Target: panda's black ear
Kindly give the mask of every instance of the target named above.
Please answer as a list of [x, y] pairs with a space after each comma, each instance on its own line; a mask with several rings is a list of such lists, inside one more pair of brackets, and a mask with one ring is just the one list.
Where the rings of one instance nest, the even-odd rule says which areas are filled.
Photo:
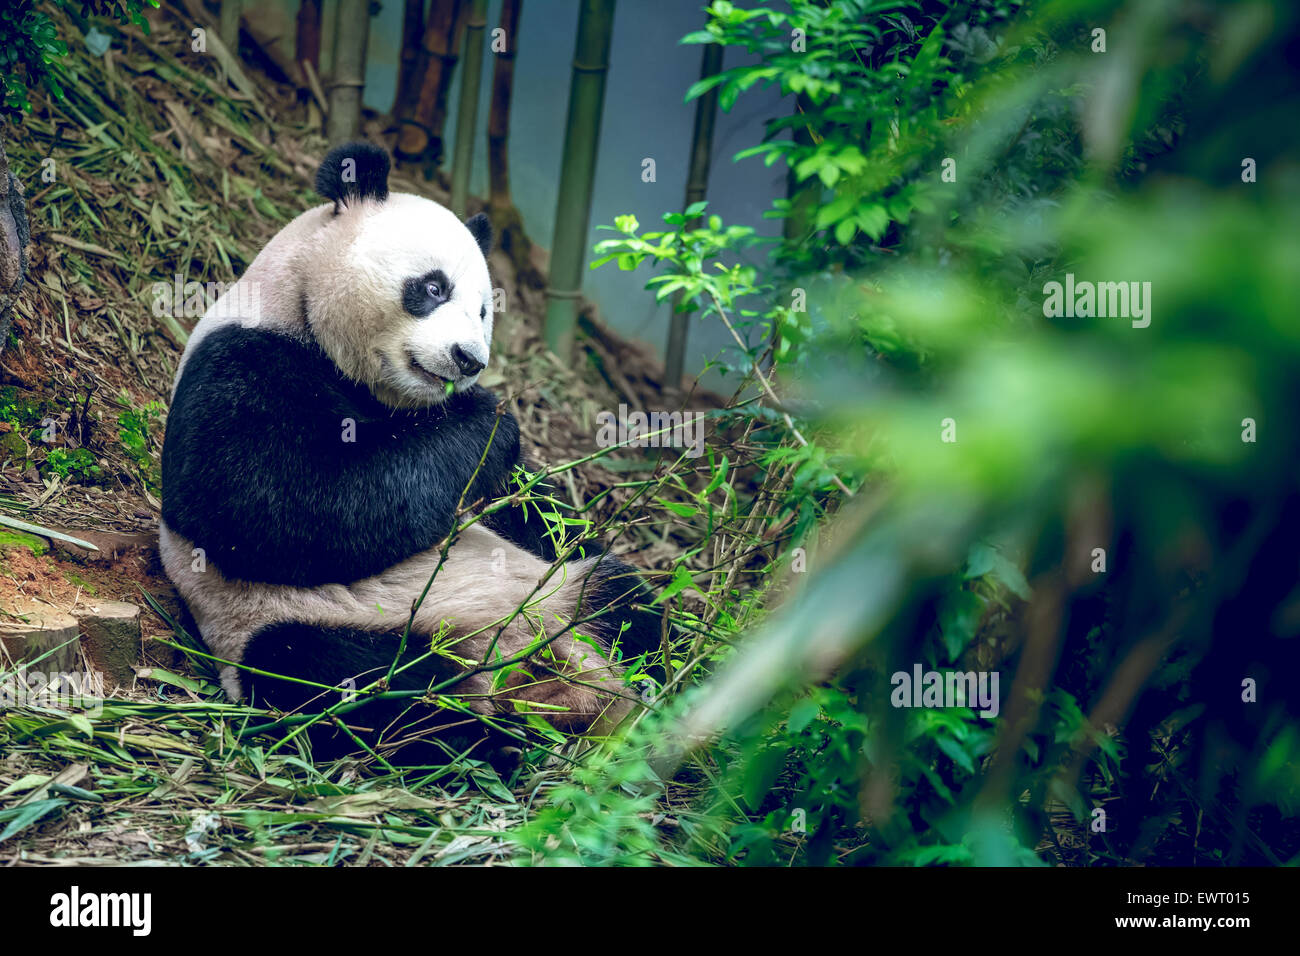
[[340, 204], [346, 205], [353, 200], [372, 199], [382, 202], [387, 199], [390, 158], [385, 150], [368, 142], [358, 141], [338, 146], [328, 153], [318, 170], [315, 183], [316, 191], [323, 197], [334, 202], [336, 213]]
[[466, 221], [465, 225], [474, 237], [485, 258], [490, 254], [493, 240], [492, 227], [490, 221], [485, 213], [480, 212]]

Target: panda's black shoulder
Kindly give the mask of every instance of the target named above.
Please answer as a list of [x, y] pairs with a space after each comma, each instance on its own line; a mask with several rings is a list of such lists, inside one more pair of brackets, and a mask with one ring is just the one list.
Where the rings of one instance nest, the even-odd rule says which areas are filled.
[[466, 448], [476, 455], [489, 446], [494, 458], [499, 456], [502, 464], [511, 467], [521, 458], [521, 440], [518, 424], [515, 418], [504, 406], [500, 397], [486, 388], [476, 385], [454, 394], [441, 404], [413, 414], [436, 424], [455, 420], [459, 426], [457, 431], [467, 438]]
[[308, 339], [284, 333], [231, 323], [206, 335], [188, 361], [177, 388], [225, 377], [232, 366], [269, 375], [278, 376], [296, 370], [300, 376], [318, 373], [332, 364], [319, 347]]
[[336, 411], [361, 420], [381, 420], [386, 428], [408, 431], [455, 421], [463, 426], [477, 423], [471, 434], [495, 427], [500, 446], [518, 450], [518, 427], [512, 415], [499, 409], [500, 399], [488, 389], [475, 385], [430, 408], [395, 412], [378, 402], [364, 386], [345, 377], [316, 342], [284, 333], [232, 324], [208, 334], [189, 357], [174, 393], [169, 425], [199, 424], [203, 432], [214, 418], [230, 420], [233, 410], [256, 419], [263, 414], [281, 419], [305, 411], [313, 421], [326, 421], [332, 429], [338, 422]]
[[354, 407], [366, 393], [345, 379], [316, 343], [279, 332], [231, 324], [208, 334], [189, 356], [175, 389], [169, 421], [194, 417], [196, 426], [202, 420], [204, 428], [214, 417], [227, 416], [237, 408], [242, 415], [282, 414], [294, 408], [313, 407], [327, 413]]
[[[241, 462], [260, 459], [270, 432], [281, 434], [324, 421], [337, 422], [344, 417], [358, 417], [357, 389], [340, 375], [336, 367], [316, 344], [283, 333], [231, 324], [207, 334], [188, 356], [172, 397], [162, 449], [162, 475], [165, 488], [170, 484], [174, 503], [180, 489], [191, 486], [182, 476], [206, 475], [214, 456]], [[169, 499], [164, 495], [165, 518]]]

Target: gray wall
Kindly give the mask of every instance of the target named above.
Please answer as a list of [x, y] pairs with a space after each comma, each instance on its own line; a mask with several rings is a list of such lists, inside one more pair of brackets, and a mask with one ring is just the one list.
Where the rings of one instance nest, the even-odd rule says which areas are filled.
[[[682, 208], [695, 105], [682, 102], [687, 88], [699, 77], [701, 46], [678, 44], [679, 38], [703, 26], [702, 4], [694, 0], [621, 0], [616, 11], [588, 246], [611, 235], [594, 228], [628, 212], [636, 215], [644, 229], [659, 227], [662, 214]], [[578, 12], [578, 0], [524, 0], [519, 32], [510, 132], [511, 190], [532, 238], [548, 248], [551, 243]], [[736, 152], [761, 141], [764, 118], [789, 110], [775, 90], [754, 88], [742, 96], [730, 113], [719, 113], [709, 190], [709, 210], [728, 222], [750, 225], [767, 235], [779, 232], [779, 221], [760, 218], [774, 197], [785, 194], [782, 167], [767, 168], [759, 158], [730, 162]], [[658, 307], [643, 284], [655, 274], [646, 266], [628, 274], [611, 263], [584, 276], [584, 292], [596, 302], [605, 321], [626, 336], [649, 342], [662, 355], [667, 333], [668, 306]], [[381, 113], [392, 107], [403, 11], [401, 0], [384, 0], [383, 9], [371, 22], [365, 104]], [[717, 319], [691, 321], [686, 370], [695, 373], [732, 341]], [[485, 58], [470, 191], [486, 196], [486, 121], [494, 58], [488, 49]], [[460, 73], [448, 98], [452, 110], [447, 122], [448, 156], [453, 151]], [[642, 160], [648, 156], [656, 161], [657, 182], [642, 183]], [[500, 0], [489, 4], [488, 32], [499, 22]], [[728, 49], [724, 69], [741, 62], [739, 53]], [[722, 382], [714, 372], [705, 379], [716, 388]]]

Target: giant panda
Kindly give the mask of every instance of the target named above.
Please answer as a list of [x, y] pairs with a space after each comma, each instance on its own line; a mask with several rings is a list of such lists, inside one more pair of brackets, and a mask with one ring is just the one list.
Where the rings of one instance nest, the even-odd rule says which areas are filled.
[[[435, 683], [467, 705], [472, 715], [419, 702], [417, 693], [395, 700], [358, 697], [331, 732], [333, 744], [390, 746], [434, 736], [475, 744], [500, 715], [533, 706], [563, 732], [604, 732], [629, 712], [634, 696], [621, 679], [615, 644], [624, 657], [658, 647], [660, 624], [643, 603], [645, 588], [627, 566], [605, 553], [561, 564], [539, 589], [551, 563], [538, 517], [523, 521], [516, 506], [464, 524], [444, 558], [439, 545], [454, 527], [458, 505], [478, 508], [507, 492], [507, 478], [521, 460], [518, 424], [476, 380], [488, 363], [493, 327], [489, 221], [481, 213], [464, 222], [427, 197], [388, 192], [388, 153], [372, 144], [352, 143], [330, 151], [319, 169], [315, 189], [327, 202], [300, 215], [279, 232], [197, 323], [178, 365], [162, 452], [161, 560], [212, 655], [222, 661], [221, 681], [229, 696], [285, 711], [338, 704], [341, 694], [370, 685], [398, 665], [388, 690], [418, 692]], [[559, 636], [520, 666], [501, 664], [558, 632]], [[451, 652], [430, 655], [434, 638]]]

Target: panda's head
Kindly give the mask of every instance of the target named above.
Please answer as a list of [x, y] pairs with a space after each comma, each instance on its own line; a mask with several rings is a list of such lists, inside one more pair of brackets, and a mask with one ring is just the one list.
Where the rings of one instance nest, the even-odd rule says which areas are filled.
[[425, 197], [388, 192], [389, 157], [382, 149], [365, 142], [337, 147], [328, 154], [317, 175], [316, 191], [334, 204], [321, 210], [320, 226], [311, 237], [300, 263], [305, 311], [311, 334], [342, 372], [350, 378], [366, 385], [378, 400], [396, 409], [438, 404], [452, 391], [470, 387], [488, 363], [493, 324], [492, 292], [486, 260], [491, 244], [491, 226], [483, 213], [463, 222], [447, 209]]

